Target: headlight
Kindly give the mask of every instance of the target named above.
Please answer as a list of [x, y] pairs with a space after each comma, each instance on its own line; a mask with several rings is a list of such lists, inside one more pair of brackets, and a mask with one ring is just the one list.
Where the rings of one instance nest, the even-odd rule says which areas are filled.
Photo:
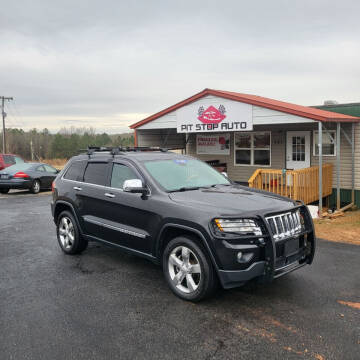
[[262, 231], [259, 225], [254, 220], [250, 219], [214, 219], [214, 226], [216, 231], [222, 233], [232, 233], [244, 235], [254, 235], [258, 236], [262, 235]]

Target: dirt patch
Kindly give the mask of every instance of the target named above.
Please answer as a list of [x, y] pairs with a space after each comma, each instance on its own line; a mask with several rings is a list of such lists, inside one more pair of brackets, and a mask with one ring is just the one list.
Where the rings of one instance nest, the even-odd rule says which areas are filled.
[[338, 242], [348, 243], [358, 245], [360, 245], [360, 210], [355, 211], [349, 211], [345, 212], [345, 216], [340, 217], [332, 219], [318, 219], [314, 220], [316, 232], [317, 237], [331, 241]]
[[43, 159], [40, 161], [48, 164], [60, 170], [64, 167], [68, 160], [66, 159], [56, 158], [58, 159]]

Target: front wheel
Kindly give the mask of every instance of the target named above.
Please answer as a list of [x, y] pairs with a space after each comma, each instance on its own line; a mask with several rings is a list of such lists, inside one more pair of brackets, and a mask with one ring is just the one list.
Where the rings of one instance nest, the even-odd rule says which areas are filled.
[[67, 254], [77, 254], [81, 252], [87, 248], [88, 243], [81, 235], [74, 217], [69, 211], [64, 211], [58, 216], [57, 227], [57, 236], [59, 244], [63, 252]]
[[196, 240], [186, 237], [178, 237], [169, 242], [164, 251], [163, 256], [163, 271], [168, 284], [173, 292], [182, 299], [196, 302], [201, 300], [206, 297], [210, 296], [216, 288], [217, 282], [217, 276], [211, 262], [202, 246], [198, 245]]

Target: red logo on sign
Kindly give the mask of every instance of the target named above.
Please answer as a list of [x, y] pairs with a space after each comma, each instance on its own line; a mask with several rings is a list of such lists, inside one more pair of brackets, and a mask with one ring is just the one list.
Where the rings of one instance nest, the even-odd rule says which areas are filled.
[[225, 111], [225, 107], [222, 105], [219, 106], [219, 109], [217, 109], [213, 106], [211, 105], [204, 111], [203, 107], [200, 107], [198, 113], [199, 114], [198, 119], [202, 122], [206, 124], [214, 124], [219, 123], [226, 118]]

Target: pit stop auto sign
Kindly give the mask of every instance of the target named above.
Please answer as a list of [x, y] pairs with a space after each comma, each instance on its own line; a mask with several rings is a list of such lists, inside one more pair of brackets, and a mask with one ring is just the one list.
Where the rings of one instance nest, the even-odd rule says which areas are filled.
[[253, 131], [252, 112], [252, 106], [248, 104], [232, 101], [230, 102], [225, 100], [225, 101], [216, 103], [206, 104], [203, 101], [183, 107], [176, 111], [177, 123], [177, 133], [213, 132]]

